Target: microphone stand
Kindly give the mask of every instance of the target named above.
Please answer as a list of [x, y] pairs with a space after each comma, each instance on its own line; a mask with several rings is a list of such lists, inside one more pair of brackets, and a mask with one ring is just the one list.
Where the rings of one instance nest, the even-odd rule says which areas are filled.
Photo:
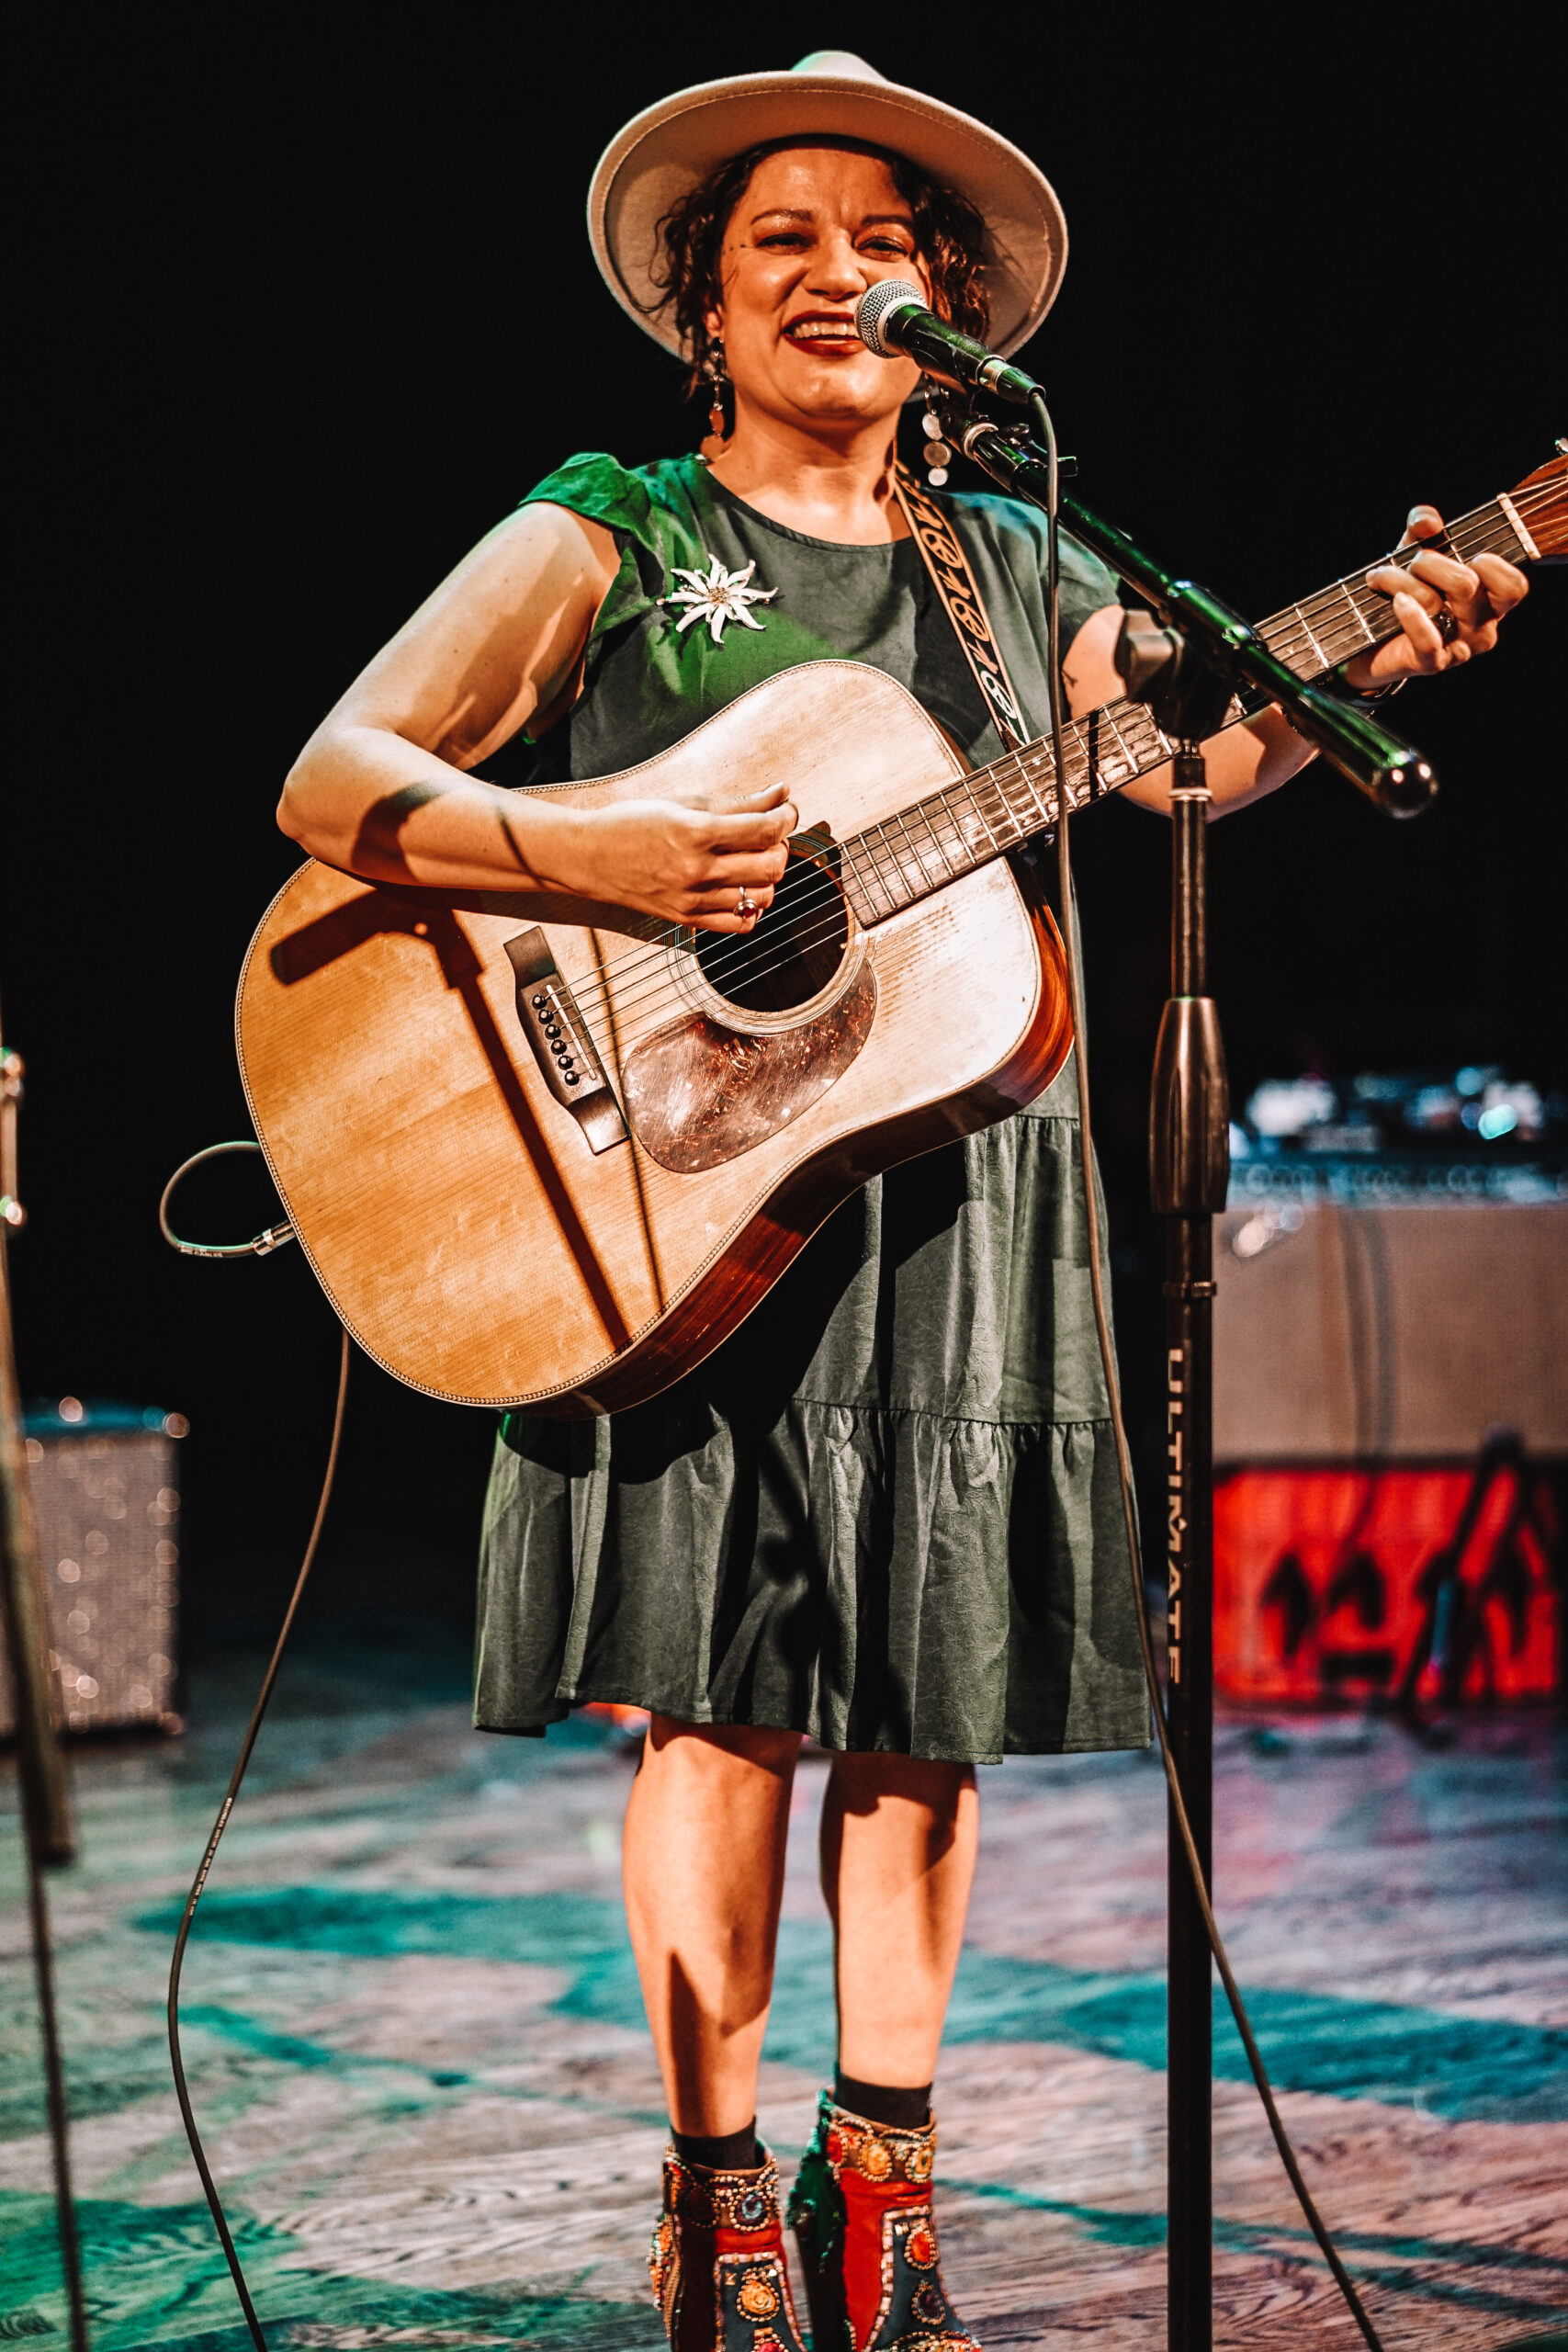
[[[1223, 724], [1237, 689], [1258, 708], [1278, 702], [1292, 724], [1389, 815], [1418, 814], [1438, 790], [1429, 763], [1370, 714], [1296, 678], [1244, 618], [1191, 582], [1176, 578], [1116, 527], [1065, 492], [1057, 506], [1069, 529], [1144, 596], [1167, 627], [1138, 633], [1130, 614], [1115, 655], [1130, 697], [1147, 702], [1173, 752], [1170, 995], [1161, 1019], [1151, 1086], [1149, 1150], [1152, 1204], [1166, 1222], [1166, 1471], [1163, 1516], [1168, 1587], [1167, 1724], [1170, 1750], [1206, 1893], [1212, 1890], [1213, 1761], [1213, 1499], [1212, 1418], [1213, 1279], [1212, 1218], [1225, 1207], [1229, 1173], [1227, 1078], [1217, 1007], [1206, 991], [1207, 828], [1211, 802], [1201, 743]], [[1213, 1980], [1211, 1944], [1171, 1803], [1168, 1807], [1168, 2342], [1172, 2352], [1210, 2352], [1213, 2341], [1212, 2059]], [[950, 436], [1000, 485], [1050, 513], [1047, 459], [1023, 428], [971, 417]], [[1099, 797], [1097, 777], [1079, 789], [1057, 776], [1058, 805], [1068, 811]]]
[[[1149, 1157], [1153, 1205], [1166, 1221], [1165, 1518], [1168, 1588], [1167, 1731], [1205, 1888], [1212, 1897], [1213, 1737], [1213, 1216], [1224, 1208], [1229, 1172], [1227, 1080], [1217, 1008], [1206, 992], [1206, 834], [1211, 800], [1197, 729], [1180, 737], [1172, 769], [1171, 991], [1158, 1032], [1150, 1101]], [[1207, 2352], [1212, 2341], [1212, 1962], [1209, 1939], [1172, 1807], [1168, 1805], [1168, 2339], [1174, 2352]]]
[[32, 1938], [55, 2179], [58, 2225], [68, 2300], [73, 2352], [87, 2352], [88, 2340], [78, 2236], [70, 2177], [67, 2100], [55, 2003], [51, 1934], [44, 1870], [75, 1859], [75, 1835], [52, 1707], [48, 1659], [45, 1590], [39, 1566], [14, 1351], [7, 1263], [7, 1240], [27, 1220], [17, 1194], [16, 1136], [23, 1069], [21, 1058], [0, 1044], [0, 1597], [13, 1690]]

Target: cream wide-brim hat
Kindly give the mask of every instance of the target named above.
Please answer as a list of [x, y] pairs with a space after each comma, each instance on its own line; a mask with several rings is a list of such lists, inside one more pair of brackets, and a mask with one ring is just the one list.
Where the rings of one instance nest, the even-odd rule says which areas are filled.
[[680, 91], [634, 118], [611, 143], [596, 167], [589, 196], [589, 232], [600, 269], [623, 309], [668, 350], [684, 356], [665, 293], [655, 278], [659, 222], [676, 202], [720, 165], [754, 146], [795, 138], [853, 138], [905, 157], [934, 181], [966, 198], [985, 222], [985, 258], [991, 309], [990, 347], [1010, 355], [1036, 331], [1057, 293], [1066, 262], [1066, 218], [1051, 183], [1028, 157], [992, 130], [962, 111], [886, 80], [863, 60], [846, 52], [818, 51], [790, 70], [727, 78]]

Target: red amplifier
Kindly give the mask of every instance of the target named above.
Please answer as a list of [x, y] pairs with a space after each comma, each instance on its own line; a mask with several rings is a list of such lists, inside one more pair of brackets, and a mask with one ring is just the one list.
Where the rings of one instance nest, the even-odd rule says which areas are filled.
[[1563, 1657], [1559, 1523], [1551, 1476], [1505, 1443], [1465, 1464], [1375, 1467], [1246, 1467], [1220, 1473], [1215, 1483], [1215, 1687], [1231, 1700], [1263, 1704], [1384, 1701], [1416, 1705], [1506, 1704], [1550, 1700], [1560, 1687]]

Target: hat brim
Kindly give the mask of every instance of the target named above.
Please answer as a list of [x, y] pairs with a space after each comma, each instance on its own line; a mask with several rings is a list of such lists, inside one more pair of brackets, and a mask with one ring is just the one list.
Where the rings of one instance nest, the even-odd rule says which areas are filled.
[[700, 85], [674, 95], [635, 118], [607, 148], [595, 172], [589, 196], [589, 232], [600, 269], [623, 309], [668, 350], [682, 350], [666, 295], [655, 278], [659, 222], [678, 200], [725, 162], [754, 146], [795, 137], [852, 138], [896, 153], [972, 203], [983, 220], [993, 348], [1010, 355], [1034, 333], [1057, 295], [1067, 255], [1066, 224], [1055, 191], [1031, 159], [978, 120], [908, 88], [886, 81], [776, 71]]

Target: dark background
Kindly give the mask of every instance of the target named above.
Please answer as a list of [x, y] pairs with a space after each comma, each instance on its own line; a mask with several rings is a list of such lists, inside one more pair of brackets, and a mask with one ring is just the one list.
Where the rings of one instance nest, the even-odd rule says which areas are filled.
[[[1031, 351], [1087, 498], [1245, 608], [1264, 614], [1376, 555], [1418, 497], [1461, 513], [1542, 463], [1566, 420], [1549, 397], [1550, 141], [1527, 135], [1540, 73], [1499, 9], [1456, 23], [1416, 11], [1369, 35], [1362, 11], [1276, 32], [1265, 12], [987, 13], [658, 10], [640, 19], [511, 6], [82, 9], [57, 6], [23, 22], [10, 127], [19, 169], [24, 427], [14, 446], [27, 521], [0, 949], [6, 1034], [29, 1064], [22, 1173], [32, 1222], [13, 1252], [23, 1389], [150, 1400], [187, 1413], [186, 1557], [194, 1636], [266, 1622], [308, 1522], [330, 1419], [336, 1330], [299, 1251], [230, 1266], [176, 1260], [156, 1234], [159, 1188], [184, 1155], [248, 1128], [231, 1049], [231, 992], [250, 932], [299, 854], [272, 820], [296, 749], [355, 671], [467, 548], [572, 449], [606, 447], [633, 464], [696, 441], [673, 367], [609, 301], [592, 264], [581, 213], [593, 161], [626, 119], [674, 86], [844, 45], [987, 119], [1041, 158], [1066, 202], [1074, 244], [1064, 296]], [[1562, 1081], [1560, 883], [1548, 852], [1562, 575], [1542, 575], [1500, 659], [1405, 695], [1397, 716], [1440, 768], [1444, 797], [1419, 824], [1393, 826], [1322, 768], [1213, 835], [1214, 969], [1238, 1100], [1264, 1075], [1495, 1060], [1541, 1084]], [[357, 1360], [344, 1466], [314, 1611], [464, 1620], [491, 1417], [416, 1397]], [[1147, 1068], [1166, 979], [1167, 828], [1115, 805], [1077, 827], [1100, 1138], [1118, 1237], [1118, 1302], [1134, 1413], [1145, 1418], [1160, 1275], [1140, 1164]], [[188, 1187], [183, 1230], [245, 1235], [276, 1214], [256, 1168], [242, 1162]]]

